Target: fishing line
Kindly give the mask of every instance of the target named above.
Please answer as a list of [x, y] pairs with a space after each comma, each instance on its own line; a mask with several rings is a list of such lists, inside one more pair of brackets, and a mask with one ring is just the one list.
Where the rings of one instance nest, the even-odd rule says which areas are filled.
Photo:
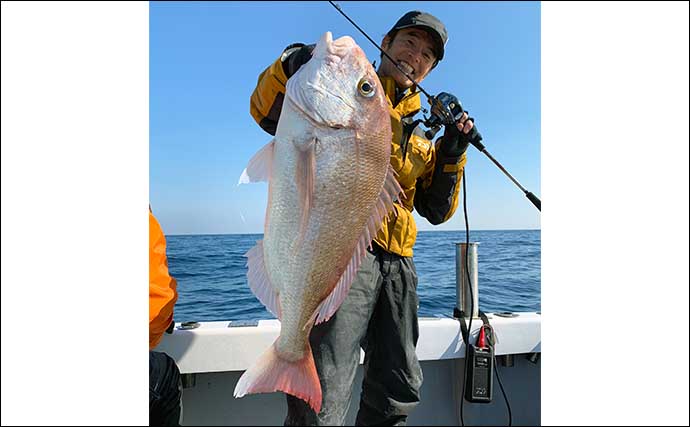
[[468, 368], [469, 350], [469, 340], [471, 335], [474, 305], [474, 299], [469, 271], [468, 250], [470, 241], [466, 196], [466, 176], [464, 168], [463, 170], [462, 180], [463, 186], [463, 204], [464, 218], [466, 230], [465, 263], [465, 269], [467, 276], [470, 295], [470, 305], [469, 322], [466, 340], [465, 341], [465, 352], [464, 371], [462, 381], [462, 391], [460, 397], [460, 417], [461, 425], [465, 426], [463, 412], [465, 397], [465, 386]]
[[[474, 298], [469, 270], [468, 251], [470, 241], [468, 215], [467, 210], [467, 203], [466, 176], [464, 168], [463, 170], [462, 180], [463, 190], [463, 208], [466, 231], [465, 262], [465, 270], [467, 277], [470, 296], [470, 304], [469, 321], [467, 334], [467, 338], [465, 344], [465, 356], [464, 371], [462, 381], [462, 392], [460, 396], [461, 401], [460, 406], [460, 417], [461, 425], [465, 426], [463, 410], [465, 399], [465, 387], [467, 374], [469, 354], [469, 342], [471, 335], [471, 331], [474, 307]], [[501, 391], [507, 406], [509, 421], [508, 426], [512, 426], [512, 411], [506, 394], [504, 390], [496, 364], [494, 364], [494, 368]], [[492, 327], [490, 342], [494, 337], [494, 332]]]
[[512, 413], [510, 405], [502, 384], [502, 382], [496, 364], [494, 364], [494, 369], [502, 394], [506, 403], [507, 409], [508, 410], [509, 422], [508, 426], [512, 426]]

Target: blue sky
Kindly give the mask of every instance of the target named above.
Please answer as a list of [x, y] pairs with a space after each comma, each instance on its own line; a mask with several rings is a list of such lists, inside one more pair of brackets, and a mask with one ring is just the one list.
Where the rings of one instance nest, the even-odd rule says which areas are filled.
[[[238, 178], [251, 156], [271, 138], [254, 122], [249, 113], [249, 100], [259, 74], [292, 42], [314, 43], [327, 30], [335, 37], [351, 35], [372, 61], [378, 58], [377, 49], [326, 1], [314, 2], [170, 2], [150, 2], [150, 135], [149, 178], [151, 207], [167, 234], [262, 233], [268, 186], [264, 183], [236, 186]], [[540, 4], [536, 2], [481, 2], [471, 3], [439, 2], [339, 2], [344, 11], [378, 43], [393, 23], [408, 10], [420, 9], [436, 15], [446, 24], [449, 34], [445, 58], [421, 85], [431, 94], [443, 91], [455, 94], [475, 119], [488, 151], [526, 188], [541, 197], [540, 22]], [[540, 214], [519, 189], [484, 155], [470, 146], [466, 170], [470, 229], [540, 229]], [[461, 205], [454, 216], [441, 226], [432, 226], [424, 219], [416, 215], [419, 230], [464, 230]]]

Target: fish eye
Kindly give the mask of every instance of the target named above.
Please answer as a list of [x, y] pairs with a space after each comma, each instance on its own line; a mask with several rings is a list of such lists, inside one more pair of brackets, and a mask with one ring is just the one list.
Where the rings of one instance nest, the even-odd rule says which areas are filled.
[[361, 95], [368, 98], [373, 96], [375, 92], [375, 88], [374, 87], [368, 80], [363, 78], [359, 81], [358, 86], [358, 90]]

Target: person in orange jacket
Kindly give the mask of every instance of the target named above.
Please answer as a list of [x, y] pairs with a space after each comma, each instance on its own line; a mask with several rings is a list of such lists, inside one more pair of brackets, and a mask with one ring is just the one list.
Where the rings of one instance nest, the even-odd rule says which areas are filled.
[[164, 332], [174, 325], [173, 318], [173, 309], [178, 297], [176, 280], [169, 275], [166, 251], [166, 239], [160, 226], [153, 214], [149, 210], [149, 275], [150, 279], [149, 288], [149, 346], [150, 350], [157, 346], [162, 338]]
[[149, 425], [167, 425], [178, 426], [181, 414], [181, 394], [182, 390], [180, 372], [174, 360], [166, 353], [153, 350], [161, 340], [164, 332], [172, 333], [174, 326], [173, 316], [174, 312], [174, 306], [178, 297], [176, 280], [169, 275], [167, 261], [165, 236], [158, 222], [149, 208], [149, 372], [150, 396], [149, 417]]

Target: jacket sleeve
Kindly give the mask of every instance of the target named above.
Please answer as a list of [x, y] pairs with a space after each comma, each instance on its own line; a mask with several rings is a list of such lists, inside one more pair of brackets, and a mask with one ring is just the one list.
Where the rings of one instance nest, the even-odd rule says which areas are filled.
[[153, 349], [160, 341], [164, 332], [173, 324], [173, 309], [178, 297], [176, 280], [169, 275], [167, 262], [165, 237], [159, 224], [151, 212], [149, 212], [149, 334], [149, 348]]
[[425, 172], [417, 181], [417, 189], [414, 199], [414, 208], [433, 225], [438, 225], [450, 219], [457, 209], [460, 184], [466, 160], [465, 152], [459, 156], [448, 156], [439, 149], [440, 138], [435, 147], [431, 148], [431, 160], [430, 165]]
[[300, 42], [289, 46], [285, 49], [279, 58], [275, 61], [259, 75], [256, 87], [250, 98], [250, 113], [259, 126], [269, 134], [275, 135], [285, 95], [287, 79], [294, 74], [298, 68], [310, 59], [314, 45], [305, 45]]

